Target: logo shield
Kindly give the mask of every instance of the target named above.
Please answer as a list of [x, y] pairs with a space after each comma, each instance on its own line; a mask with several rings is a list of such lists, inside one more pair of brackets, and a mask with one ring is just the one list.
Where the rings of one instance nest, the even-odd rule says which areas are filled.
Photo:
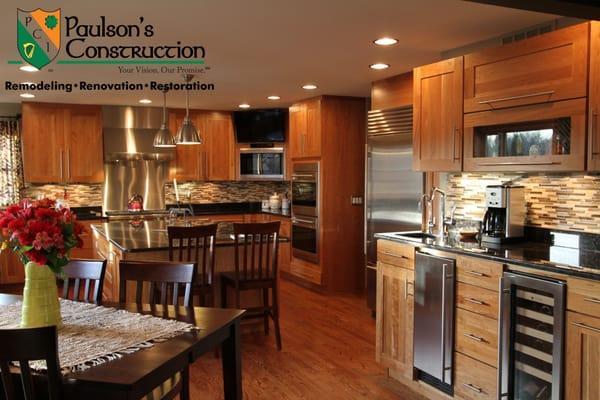
[[39, 8], [34, 10], [28, 11], [17, 9], [17, 46], [20, 54], [25, 62], [39, 69], [41, 69], [52, 61], [58, 54], [61, 43], [61, 9], [49, 11]]

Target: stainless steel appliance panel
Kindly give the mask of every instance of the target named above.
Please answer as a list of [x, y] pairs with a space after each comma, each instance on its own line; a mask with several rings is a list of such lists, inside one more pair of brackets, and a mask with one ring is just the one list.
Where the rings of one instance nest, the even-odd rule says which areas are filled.
[[424, 180], [423, 173], [412, 171], [412, 134], [396, 134], [392, 135], [372, 135], [368, 137], [367, 150], [366, 215], [366, 244], [367, 260], [369, 265], [376, 265], [376, 241], [374, 237], [374, 233], [421, 230], [422, 214], [417, 205], [423, 192]]
[[317, 217], [319, 208], [319, 162], [307, 162], [305, 163], [294, 163], [293, 170], [291, 187], [292, 195], [291, 204], [293, 216], [308, 216]]
[[319, 263], [318, 228], [318, 218], [307, 216], [292, 216], [292, 253], [294, 257], [308, 261], [317, 264]]
[[564, 322], [566, 283], [559, 280], [519, 273], [505, 272], [501, 282], [499, 353], [500, 359], [498, 372], [499, 378], [498, 399], [523, 399], [558, 400], [563, 399], [563, 384]]
[[414, 367], [419, 370], [436, 379], [444, 385], [452, 385], [452, 376], [454, 332], [454, 296], [455, 260], [443, 257], [417, 252], [415, 260], [414, 327]]
[[240, 148], [238, 157], [239, 163], [240, 179], [245, 180], [283, 180], [285, 172], [284, 151], [282, 147], [273, 147], [269, 148]]

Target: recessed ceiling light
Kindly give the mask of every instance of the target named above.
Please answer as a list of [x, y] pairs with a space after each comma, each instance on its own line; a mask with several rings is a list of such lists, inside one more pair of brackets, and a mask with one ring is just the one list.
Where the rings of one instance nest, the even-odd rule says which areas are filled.
[[247, 109], [245, 108], [250, 108], [250, 105], [246, 103], [242, 103], [241, 105], [240, 103], [238, 107], [240, 108]]
[[371, 69], [380, 70], [386, 69], [389, 68], [389, 64], [381, 63], [374, 63], [376, 64], [371, 64], [370, 67]]
[[272, 100], [279, 100], [280, 98], [280, 96], [275, 95], [271, 95], [267, 97], [267, 99]]
[[36, 96], [30, 93], [23, 93], [19, 95], [21, 96], [19, 97], [26, 98], [33, 98]]
[[373, 41], [374, 44], [382, 46], [389, 46], [398, 43], [398, 40], [393, 38], [387, 37], [381, 37], [383, 38], [379, 38]]
[[308, 90], [312, 90], [317, 89], [317, 86], [313, 84], [306, 84], [302, 86], [303, 89]]
[[152, 103], [152, 100], [148, 99], [141, 99], [140, 98], [139, 103], [145, 104], [149, 104]]
[[35, 67], [30, 65], [24, 65], [18, 68], [22, 71], [29, 72], [36, 72], [39, 70]]

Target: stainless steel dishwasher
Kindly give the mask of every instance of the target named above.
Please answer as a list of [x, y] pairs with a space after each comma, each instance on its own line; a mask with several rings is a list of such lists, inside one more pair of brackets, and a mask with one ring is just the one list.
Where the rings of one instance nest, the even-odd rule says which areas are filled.
[[454, 325], [454, 303], [455, 259], [417, 251], [415, 260], [414, 305], [414, 366], [419, 379], [447, 393], [452, 394]]

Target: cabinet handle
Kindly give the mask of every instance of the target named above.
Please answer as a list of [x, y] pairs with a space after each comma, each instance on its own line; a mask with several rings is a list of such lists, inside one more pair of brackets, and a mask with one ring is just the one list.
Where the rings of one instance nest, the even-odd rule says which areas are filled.
[[477, 393], [482, 393], [483, 390], [479, 387], [475, 385], [467, 383], [463, 383], [462, 385], [467, 388]]
[[600, 299], [594, 298], [584, 298], [584, 301], [591, 302], [591, 303], [600, 304]]
[[481, 162], [477, 164], [484, 166], [526, 166], [528, 165], [533, 166], [537, 165], [541, 166], [548, 165], [560, 165], [562, 162], [552, 161], [525, 161], [521, 162]]
[[458, 131], [458, 130], [454, 124], [452, 129], [453, 145], [453, 161], [458, 160], [460, 160], [460, 153], [457, 158], [456, 143], [456, 135]]
[[487, 100], [479, 101], [479, 104], [491, 104], [497, 102], [499, 102], [515, 100], [527, 98], [547, 95], [550, 96], [556, 92], [553, 90], [549, 90], [551, 91], [546, 91], [527, 94], [523, 95], [513, 96], [508, 97], [489, 100]]
[[482, 277], [486, 277], [486, 274], [477, 271], [469, 270], [468, 270], [464, 272], [466, 273], [475, 276]]
[[591, 128], [592, 141], [591, 145], [592, 149], [592, 155], [595, 156], [600, 154], [600, 153], [597, 149], [597, 129], [598, 117], [598, 113], [597, 111], [593, 111], [592, 113]]
[[484, 342], [484, 339], [481, 337], [469, 333], [465, 333], [462, 335], [472, 340], [479, 342]]
[[389, 256], [390, 256], [403, 259], [409, 260], [409, 258], [405, 256], [392, 253], [384, 251], [379, 251], [379, 253]]
[[64, 179], [63, 166], [63, 151], [61, 148], [59, 151], [59, 158], [60, 164], [59, 162], [60, 172], [60, 179], [61, 183]]
[[71, 178], [70, 161], [70, 149], [67, 149], [66, 154], [67, 172], [67, 179], [69, 182]]
[[204, 153], [204, 179], [207, 180], [208, 180], [208, 154], [206, 153]]
[[405, 285], [404, 290], [404, 299], [406, 300], [408, 297], [408, 279], [405, 279], [404, 281]]
[[596, 333], [600, 333], [600, 329], [586, 325], [586, 324], [575, 322], [570, 323], [573, 325], [584, 329], [589, 330]]
[[482, 301], [472, 298], [465, 298], [465, 301], [479, 305], [486, 305], [486, 303]]

